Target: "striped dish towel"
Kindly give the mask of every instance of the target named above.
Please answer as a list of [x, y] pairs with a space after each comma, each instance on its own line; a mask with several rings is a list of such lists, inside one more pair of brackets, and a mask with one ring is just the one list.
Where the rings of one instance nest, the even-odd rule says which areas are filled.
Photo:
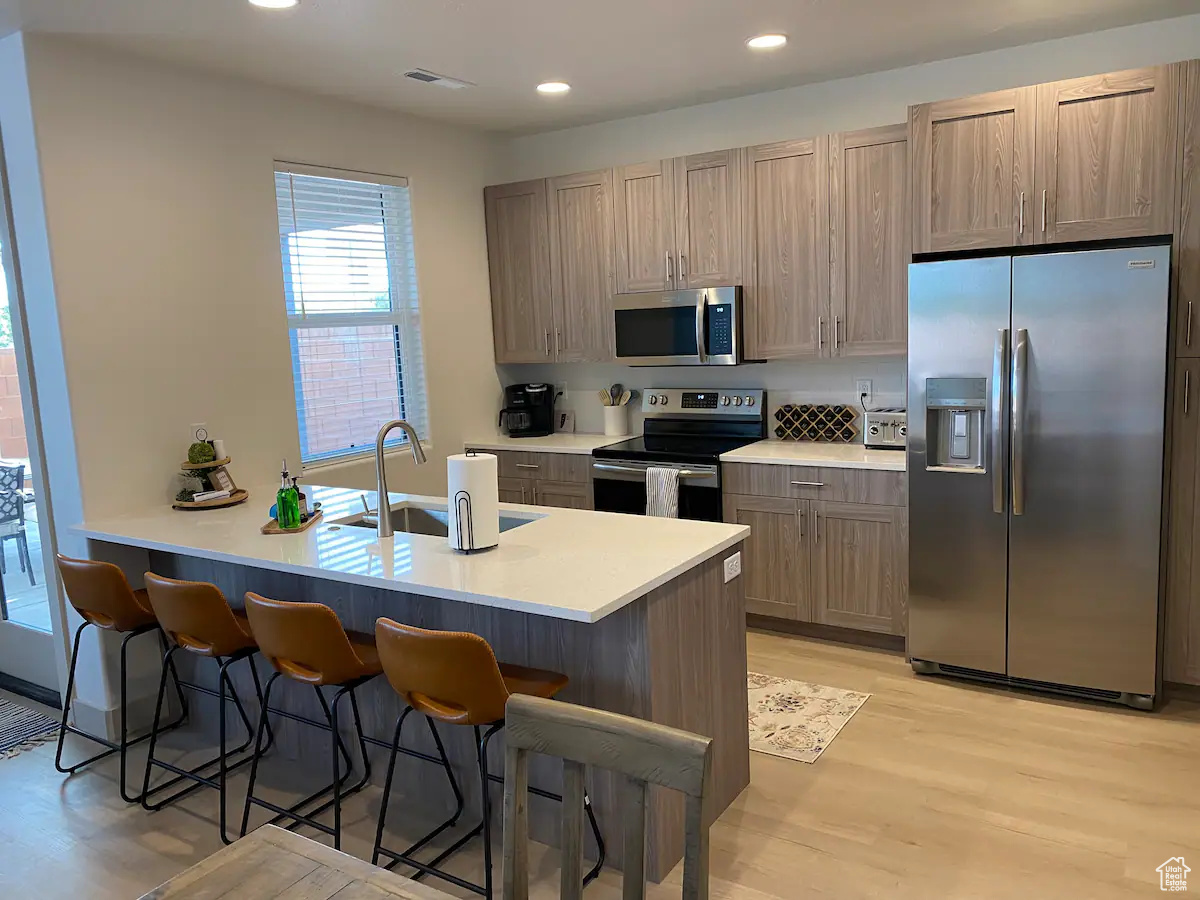
[[646, 515], [669, 518], [678, 518], [679, 473], [677, 469], [651, 466], [646, 469], [646, 492], [647, 498]]

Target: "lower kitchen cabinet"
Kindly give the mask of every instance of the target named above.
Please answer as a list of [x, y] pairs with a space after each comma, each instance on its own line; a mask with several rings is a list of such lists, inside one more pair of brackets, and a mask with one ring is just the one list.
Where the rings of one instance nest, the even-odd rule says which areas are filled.
[[532, 502], [532, 484], [531, 479], [498, 477], [499, 497], [500, 502], [524, 504]]
[[592, 509], [591, 485], [587, 483], [560, 482], [526, 478], [499, 477], [498, 481], [499, 489], [499, 498], [500, 502], [518, 503], [560, 508], [583, 509]]
[[904, 634], [907, 587], [907, 540], [904, 508], [835, 502], [812, 502], [812, 538], [811, 546], [812, 576], [815, 581], [813, 620], [821, 624], [892, 634]]
[[1200, 430], [1200, 358], [1180, 358], [1176, 360], [1172, 426], [1170, 492], [1167, 498], [1169, 522], [1164, 640], [1164, 677], [1167, 681], [1200, 685], [1200, 560], [1196, 551], [1200, 525]]
[[827, 501], [811, 501], [727, 493], [724, 498], [724, 520], [751, 527], [751, 534], [745, 544], [743, 566], [748, 612], [758, 615], [896, 635], [905, 634], [907, 582], [907, 530], [905, 510], [901, 507]]

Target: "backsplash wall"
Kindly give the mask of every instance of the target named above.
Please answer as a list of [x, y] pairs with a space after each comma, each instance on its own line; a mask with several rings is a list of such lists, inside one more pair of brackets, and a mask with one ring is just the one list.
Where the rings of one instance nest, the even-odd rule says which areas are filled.
[[[550, 364], [497, 366], [502, 385], [520, 382], [547, 382], [566, 392], [556, 408], [576, 412], [576, 432], [603, 432], [603, 411], [596, 392], [618, 381], [628, 389], [669, 388], [722, 389], [739, 388], [766, 389], [770, 413], [783, 403], [842, 403], [856, 406], [855, 380], [864, 378], [872, 380], [872, 407], [904, 406], [906, 394], [906, 360], [905, 356], [799, 361], [779, 361], [730, 367], [631, 367], [612, 364]], [[640, 402], [635, 402], [631, 411], [631, 431], [641, 433]]]

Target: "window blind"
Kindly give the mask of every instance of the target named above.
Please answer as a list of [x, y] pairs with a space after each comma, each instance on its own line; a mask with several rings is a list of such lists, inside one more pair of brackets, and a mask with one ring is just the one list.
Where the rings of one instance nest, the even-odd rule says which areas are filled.
[[[423, 439], [429, 434], [409, 188], [406, 180], [277, 163], [275, 176], [283, 282], [291, 345], [297, 414], [303, 463], [317, 462], [372, 449], [378, 428], [389, 418], [406, 418]], [[399, 433], [388, 445], [403, 444], [404, 436]]]

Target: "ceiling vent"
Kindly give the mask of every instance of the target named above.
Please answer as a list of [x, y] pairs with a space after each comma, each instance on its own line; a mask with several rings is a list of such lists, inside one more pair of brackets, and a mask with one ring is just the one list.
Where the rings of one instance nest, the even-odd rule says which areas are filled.
[[404, 77], [424, 83], [431, 84], [451, 89], [461, 89], [475, 86], [473, 83], [453, 78], [422, 69], [415, 69], [404, 72]]

